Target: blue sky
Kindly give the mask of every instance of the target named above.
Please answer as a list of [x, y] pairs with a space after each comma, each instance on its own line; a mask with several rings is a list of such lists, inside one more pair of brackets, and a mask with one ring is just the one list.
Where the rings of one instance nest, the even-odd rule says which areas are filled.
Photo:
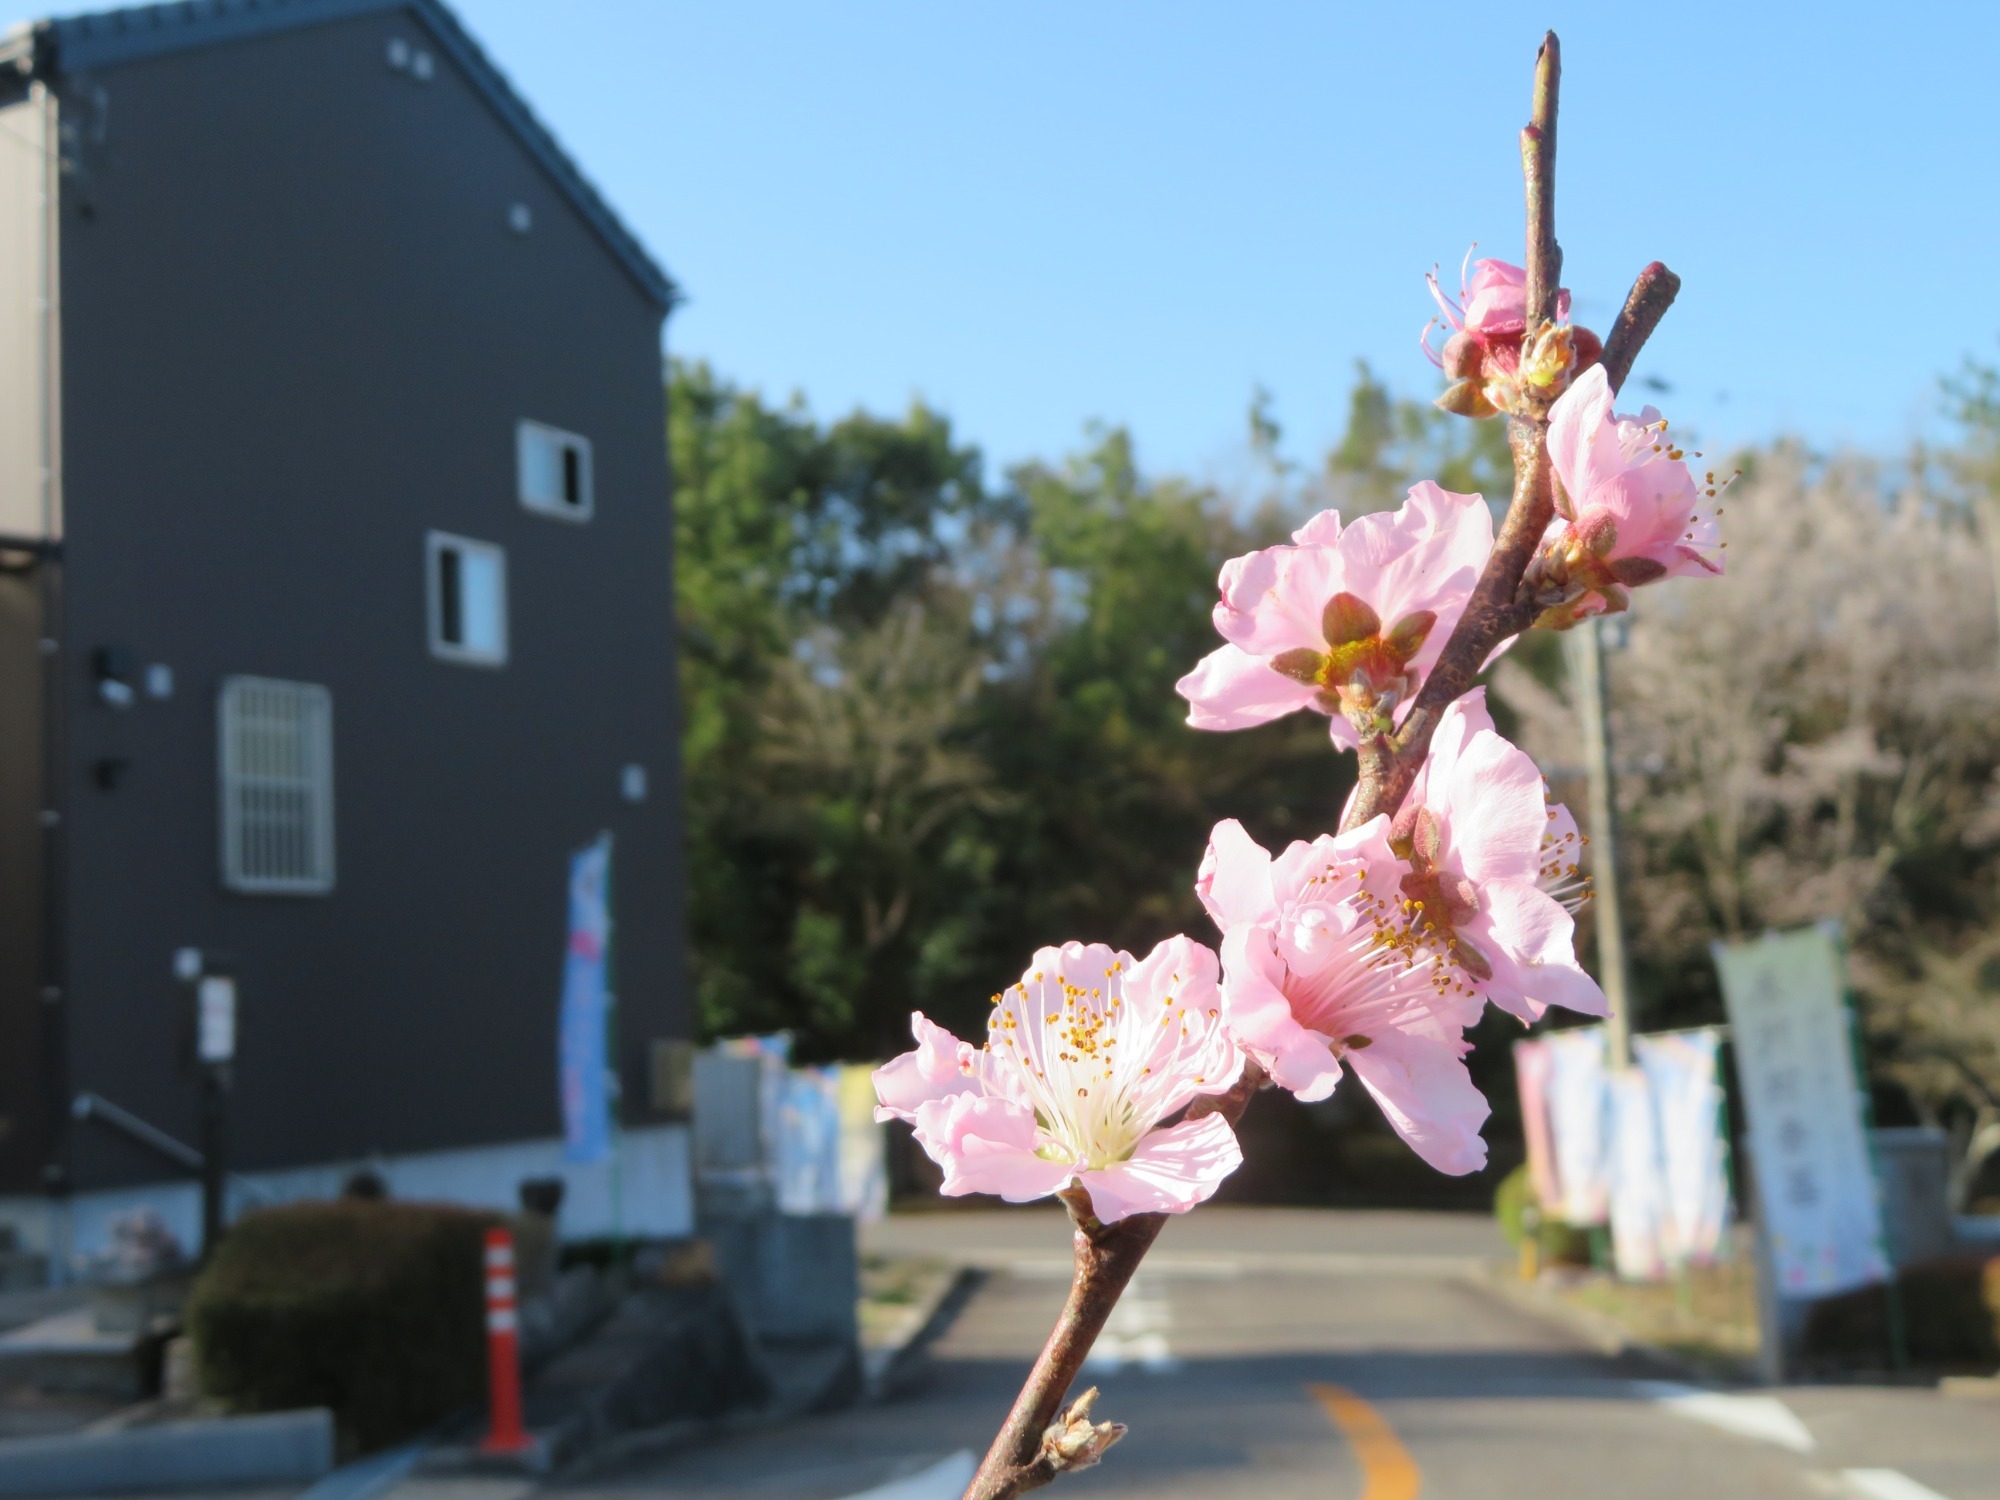
[[1541, 26], [1559, 30], [1566, 52], [1557, 216], [1579, 320], [1603, 328], [1640, 265], [1663, 258], [1687, 283], [1644, 368], [1673, 383], [1662, 405], [1712, 446], [1778, 434], [1893, 452], [1937, 420], [1937, 378], [1974, 352], [2000, 357], [2000, 316], [1979, 290], [2000, 234], [2000, 117], [1992, 106], [2000, 5], [1436, 5], [1213, 3], [687, 3], [671, 0], [458, 0], [463, 19], [691, 296], [669, 325], [669, 344], [779, 398], [798, 390], [823, 415], [930, 400], [999, 463], [1071, 448], [1093, 417], [1130, 425], [1146, 466], [1204, 472], [1234, 463], [1253, 385], [1269, 388], [1295, 457], [1315, 456], [1337, 430], [1358, 357], [1410, 392], [1435, 389], [1415, 339], [1430, 310], [1421, 273], [1441, 261], [1453, 279], [1467, 244], [1517, 260], [1522, 218], [1516, 142]]

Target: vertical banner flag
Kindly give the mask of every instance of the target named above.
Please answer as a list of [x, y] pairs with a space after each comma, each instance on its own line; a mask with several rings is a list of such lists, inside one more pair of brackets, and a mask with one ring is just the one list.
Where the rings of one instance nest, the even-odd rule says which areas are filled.
[[559, 1024], [559, 1077], [567, 1160], [577, 1163], [597, 1162], [609, 1155], [611, 1130], [607, 1035], [610, 1004], [607, 981], [610, 935], [608, 896], [612, 837], [607, 833], [572, 856], [569, 883], [569, 920]]
[[1606, 1075], [1611, 1131], [1609, 1150], [1609, 1214], [1616, 1271], [1628, 1281], [1651, 1281], [1666, 1278], [1673, 1264], [1670, 1216], [1655, 1103], [1648, 1076], [1638, 1068], [1625, 1068]]
[[1657, 1123], [1660, 1164], [1670, 1231], [1666, 1241], [1672, 1265], [1709, 1264], [1723, 1257], [1730, 1209], [1727, 1141], [1719, 1066], [1720, 1035], [1713, 1027], [1632, 1039], [1634, 1058], [1650, 1089]]
[[1789, 1297], [1819, 1297], [1886, 1280], [1889, 1272], [1845, 997], [1844, 966], [1836, 938], [1823, 928], [1809, 928], [1734, 944], [1719, 944], [1713, 949], [1732, 1026], [1761, 1217], [1779, 1292]]
[[1544, 1039], [1549, 1064], [1548, 1105], [1556, 1177], [1561, 1196], [1556, 1207], [1564, 1220], [1577, 1228], [1605, 1225], [1609, 1211], [1611, 1122], [1609, 1118], [1605, 1034], [1601, 1027], [1580, 1027], [1549, 1034]]
[[1513, 1052], [1530, 1177], [1538, 1206], [1553, 1214], [1561, 1201], [1550, 1121], [1548, 1095], [1552, 1065], [1545, 1040], [1525, 1039], [1515, 1042]]

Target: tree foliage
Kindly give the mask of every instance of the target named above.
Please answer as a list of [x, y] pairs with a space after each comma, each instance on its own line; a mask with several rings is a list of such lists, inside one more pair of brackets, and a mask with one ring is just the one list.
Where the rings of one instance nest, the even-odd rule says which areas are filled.
[[1263, 478], [1252, 494], [1144, 473], [1126, 432], [1102, 428], [1068, 459], [1022, 466], [995, 481], [942, 415], [917, 404], [896, 421], [860, 414], [822, 425], [797, 403], [776, 407], [698, 364], [675, 364], [670, 379], [693, 947], [700, 1025], [707, 1035], [788, 1027], [806, 1056], [874, 1056], [906, 1044], [908, 1011], [920, 1007], [977, 1035], [986, 996], [1017, 975], [1037, 945], [1076, 936], [1142, 950], [1169, 933], [1207, 925], [1191, 890], [1195, 861], [1215, 820], [1235, 815], [1267, 842], [1310, 836], [1335, 822], [1352, 770], [1326, 750], [1324, 721], [1306, 715], [1227, 737], [1190, 730], [1172, 684], [1217, 643], [1210, 617], [1220, 563], [1276, 539], [1328, 502], [1353, 513], [1393, 505], [1418, 473], [1475, 488], [1507, 470], [1485, 423], [1471, 441], [1426, 406], [1396, 400], [1363, 369], [1347, 436], [1320, 470], [1305, 472], [1282, 456], [1282, 432], [1261, 392], [1250, 413], [1250, 448]]

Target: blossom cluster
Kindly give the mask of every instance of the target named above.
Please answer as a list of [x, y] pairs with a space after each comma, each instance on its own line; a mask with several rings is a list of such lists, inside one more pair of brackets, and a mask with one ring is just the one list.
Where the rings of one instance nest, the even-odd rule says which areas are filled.
[[[1242, 1158], [1230, 1123], [1202, 1101], [1263, 1078], [1307, 1101], [1325, 1099], [1351, 1071], [1406, 1142], [1435, 1169], [1461, 1175], [1484, 1166], [1487, 1105], [1466, 1069], [1467, 1033], [1490, 1005], [1530, 1023], [1551, 1007], [1603, 1016], [1607, 1001], [1575, 957], [1573, 914], [1587, 896], [1578, 826], [1527, 755], [1500, 735], [1477, 688], [1447, 707], [1398, 810], [1272, 854], [1232, 819], [1215, 826], [1194, 886], [1220, 937], [1216, 948], [1176, 935], [1143, 957], [1079, 941], [1039, 950], [1017, 984], [992, 997], [985, 1042], [975, 1048], [917, 1013], [911, 1020], [917, 1047], [877, 1071], [878, 1119], [902, 1119], [943, 1171], [945, 1194], [992, 1193], [1016, 1202], [1060, 1193], [1107, 1225], [1137, 1213], [1184, 1211], [1209, 1197]], [[1284, 544], [1233, 559], [1222, 568], [1213, 619], [1224, 643], [1178, 682], [1194, 728], [1232, 731], [1302, 710], [1326, 715], [1337, 746], [1380, 746], [1397, 728], [1469, 606], [1494, 544], [1493, 520], [1483, 496], [1456, 494], [1423, 481], [1394, 514], [1314, 516]], [[1523, 384], [1562, 386], [1548, 413], [1556, 512], [1521, 583], [1538, 624], [1555, 629], [1628, 606], [1630, 590], [1664, 578], [1721, 572], [1714, 474], [1698, 481], [1656, 410], [1618, 416], [1595, 336], [1569, 326], [1563, 292], [1555, 324], [1527, 334], [1524, 272], [1484, 259], [1455, 303], [1430, 282], [1453, 332], [1438, 360], [1457, 383], [1477, 382], [1470, 416], [1512, 409]]]

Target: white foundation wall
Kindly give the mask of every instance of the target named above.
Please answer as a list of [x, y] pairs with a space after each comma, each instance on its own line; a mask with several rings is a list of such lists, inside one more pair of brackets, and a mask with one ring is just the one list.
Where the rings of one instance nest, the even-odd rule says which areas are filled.
[[[693, 1231], [689, 1129], [677, 1123], [622, 1131], [614, 1157], [591, 1165], [567, 1162], [559, 1137], [231, 1176], [229, 1218], [260, 1207], [300, 1200], [335, 1198], [351, 1174], [368, 1167], [385, 1179], [391, 1197], [404, 1201], [446, 1202], [511, 1212], [519, 1209], [518, 1185], [527, 1178], [561, 1178], [566, 1186], [558, 1224], [564, 1241], [619, 1235], [650, 1238], [684, 1236]], [[111, 1223], [136, 1208], [149, 1207], [160, 1214], [189, 1254], [199, 1250], [201, 1189], [192, 1179], [77, 1194], [66, 1201], [35, 1197], [0, 1197], [0, 1225], [13, 1227], [22, 1250], [48, 1255], [54, 1265], [101, 1253], [109, 1248]]]

